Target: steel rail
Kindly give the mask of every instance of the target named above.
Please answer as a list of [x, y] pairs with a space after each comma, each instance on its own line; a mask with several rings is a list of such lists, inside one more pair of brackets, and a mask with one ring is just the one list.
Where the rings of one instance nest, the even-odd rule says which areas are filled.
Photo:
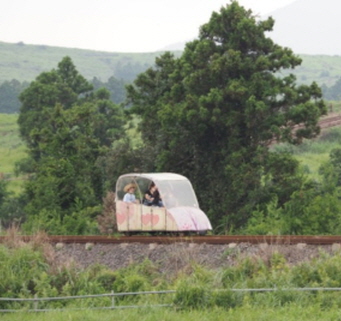
[[[164, 236], [160, 235], [150, 236], [141, 235], [125, 236], [74, 236], [62, 235], [60, 236], [46, 236], [46, 242], [53, 243], [75, 243], [82, 244], [86, 243], [103, 244], [141, 243], [146, 244], [156, 243], [161, 244], [169, 244], [183, 242], [183, 243], [214, 244], [246, 243], [255, 244], [265, 243], [275, 245], [289, 245], [301, 243], [315, 245], [328, 245], [336, 243], [341, 243], [341, 236], [308, 236], [286, 235], [220, 235], [216, 236], [212, 235], [206, 236]], [[16, 236], [13, 238], [26, 242], [34, 241], [37, 238], [34, 236]], [[10, 242], [13, 237], [5, 236], [0, 236], [0, 243]]]

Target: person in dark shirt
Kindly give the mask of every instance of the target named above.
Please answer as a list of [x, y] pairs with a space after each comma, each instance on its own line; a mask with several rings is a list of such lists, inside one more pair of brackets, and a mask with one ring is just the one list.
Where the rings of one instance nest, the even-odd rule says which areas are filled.
[[161, 199], [160, 194], [157, 187], [156, 187], [154, 182], [152, 182], [149, 187], [149, 189], [145, 192], [143, 202], [144, 205], [151, 206], [156, 206], [163, 207], [163, 204]]

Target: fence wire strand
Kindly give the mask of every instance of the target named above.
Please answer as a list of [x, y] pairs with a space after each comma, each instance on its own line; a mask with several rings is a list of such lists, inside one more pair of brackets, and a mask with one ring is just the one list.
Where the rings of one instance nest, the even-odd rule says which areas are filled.
[[[0, 297], [0, 301], [13, 302], [34, 302], [35, 308], [31, 309], [0, 309], [0, 313], [13, 312], [47, 312], [56, 311], [89, 310], [106, 310], [123, 309], [144, 308], [172, 307], [174, 304], [163, 304], [141, 305], [124, 305], [120, 306], [115, 304], [114, 297], [139, 295], [158, 294], [175, 294], [177, 290], [165, 290], [163, 291], [154, 291], [132, 292], [125, 292], [115, 293], [115, 292], [103, 294], [73, 296], [53, 297], [46, 297], [38, 298], [40, 297], [28, 298], [8, 298]], [[99, 297], [112, 297], [112, 306], [73, 308], [71, 308], [38, 309], [37, 306], [40, 301], [70, 300], [77, 299], [101, 298]], [[237, 292], [265, 292], [288, 291], [295, 291], [299, 292], [310, 291], [341, 291], [341, 287], [323, 287], [301, 288], [278, 288], [252, 288], [238, 289], [234, 288], [226, 289], [216, 289], [211, 292], [220, 292], [224, 291]]]

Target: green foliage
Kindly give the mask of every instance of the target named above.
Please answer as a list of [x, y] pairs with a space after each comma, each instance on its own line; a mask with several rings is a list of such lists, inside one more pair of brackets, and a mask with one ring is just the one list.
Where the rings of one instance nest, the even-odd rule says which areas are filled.
[[316, 139], [312, 140], [304, 140], [302, 144], [296, 146], [287, 144], [279, 144], [273, 145], [271, 149], [276, 153], [288, 153], [294, 156], [295, 159], [299, 161], [301, 167], [304, 172], [309, 178], [321, 183], [321, 172], [320, 168], [324, 163], [328, 163], [329, 157], [330, 152], [334, 149], [339, 148], [340, 137], [341, 133], [340, 127], [335, 127], [324, 130]]
[[274, 201], [267, 206], [266, 209], [259, 209], [252, 212], [252, 215], [244, 231], [246, 234], [283, 235], [318, 235], [325, 234], [338, 235], [341, 230], [341, 217], [340, 213], [341, 209], [339, 199], [340, 199], [339, 192], [333, 191], [329, 193], [321, 188], [307, 187], [293, 193], [288, 201], [281, 207], [277, 207], [277, 202]]
[[288, 153], [270, 153], [264, 168], [265, 176], [264, 174], [263, 180], [264, 192], [266, 192], [267, 196], [271, 198], [275, 197], [280, 207], [284, 204], [289, 200], [292, 193], [302, 188], [306, 182], [306, 178], [300, 171], [299, 162], [295, 159]]
[[103, 82], [98, 79], [95, 77], [92, 81], [95, 90], [97, 90], [101, 88], [106, 88], [110, 93], [110, 98], [114, 103], [119, 104], [124, 102], [126, 98], [125, 89], [125, 83], [123, 80], [119, 80], [114, 77], [110, 77], [107, 82]]
[[123, 110], [109, 100], [109, 92], [103, 88], [93, 93], [92, 86], [78, 72], [69, 57], [65, 57], [58, 65], [58, 69], [41, 74], [21, 95], [22, 106], [18, 121], [21, 135], [29, 149], [30, 159], [17, 167], [30, 173], [30, 178], [25, 185], [25, 193], [28, 203], [25, 209], [29, 218], [25, 225], [25, 231], [43, 229], [49, 232], [72, 234], [93, 233], [94, 229], [91, 222], [100, 211], [98, 207], [102, 200], [106, 186], [105, 169], [99, 165], [98, 159], [104, 155], [115, 140], [120, 139], [124, 132], [123, 127], [124, 123]]
[[[44, 247], [35, 249], [29, 244], [21, 247], [7, 248], [4, 246], [0, 246], [0, 272], [4, 279], [0, 283], [0, 288], [1, 296], [10, 298], [21, 297], [25, 298], [34, 296], [43, 297], [68, 296], [90, 294], [101, 294], [112, 291], [115, 277], [112, 272], [106, 269], [102, 266], [94, 265], [82, 271], [74, 265], [65, 266], [61, 266], [56, 269], [47, 259], [44, 255]], [[109, 298], [103, 298], [83, 301], [84, 302], [66, 301], [40, 302], [39, 308], [50, 307], [59, 308], [67, 306], [80, 306], [107, 305], [111, 302]], [[22, 308], [24, 304], [0, 301], [1, 308]], [[26, 307], [30, 309], [29, 303], [25, 303]]]
[[98, 227], [101, 234], [112, 234], [117, 231], [116, 212], [115, 193], [113, 192], [108, 192], [104, 199], [103, 200], [103, 206], [101, 214], [97, 217]]
[[332, 256], [325, 254], [322, 258], [313, 260], [313, 262], [309, 263], [304, 263], [292, 269], [292, 279], [295, 284], [300, 287], [341, 287], [340, 266], [341, 260], [339, 255]]
[[[66, 110], [71, 108], [77, 101], [79, 95], [85, 95], [92, 90], [92, 86], [78, 73], [69, 57], [65, 57], [59, 64], [57, 70], [53, 70], [49, 73], [45, 72], [38, 76], [30, 85], [19, 97], [22, 104], [18, 121], [21, 136], [28, 146], [35, 159], [39, 159], [40, 155], [39, 144], [44, 143], [44, 131], [50, 128], [46, 128], [46, 122], [51, 119], [51, 110], [59, 104]], [[54, 129], [53, 126], [50, 131]]]
[[22, 181], [22, 177], [16, 177], [15, 172], [15, 168], [14, 166], [15, 162], [25, 157], [25, 148], [23, 142], [20, 140], [18, 126], [16, 122], [18, 116], [13, 114], [0, 114], [0, 119], [0, 177], [4, 178], [9, 181], [8, 186], [9, 190], [19, 194]]
[[94, 219], [100, 212], [100, 208], [95, 207], [93, 208], [84, 208], [66, 215], [61, 212], [58, 213], [56, 210], [49, 210], [43, 209], [38, 212], [34, 212], [34, 215], [29, 216], [27, 220], [22, 225], [22, 230], [28, 234], [35, 233], [42, 230], [54, 235], [94, 235], [99, 233], [96, 223]]
[[245, 286], [250, 279], [252, 279], [266, 269], [263, 263], [259, 260], [254, 260], [251, 258], [247, 258], [242, 260], [234, 267], [225, 270], [222, 275], [222, 284], [224, 288], [232, 288]]
[[203, 308], [204, 309], [210, 307], [210, 297], [208, 289], [204, 284], [192, 284], [194, 283], [184, 281], [178, 286], [176, 294], [174, 300], [174, 304], [178, 307], [182, 309], [199, 309]]
[[[2, 276], [0, 287], [1, 296], [26, 298], [39, 297], [71, 296], [95, 294], [144, 291], [164, 289], [176, 289], [175, 295], [167, 298], [163, 296], [122, 296], [115, 298], [116, 305], [133, 303], [139, 305], [164, 302], [168, 304], [172, 302], [175, 308], [180, 309], [184, 312], [190, 309], [194, 314], [196, 309], [203, 312], [207, 309], [220, 309], [227, 310], [242, 309], [248, 307], [270, 309], [294, 305], [307, 310], [316, 305], [323, 309], [340, 308], [341, 302], [337, 292], [296, 291], [293, 289], [312, 287], [341, 288], [341, 258], [338, 252], [331, 255], [321, 251], [320, 255], [309, 262], [302, 262], [292, 267], [282, 255], [270, 248], [268, 254], [264, 253], [264, 257], [247, 257], [238, 259], [235, 265], [226, 267], [222, 270], [217, 269], [208, 270], [198, 265], [192, 265], [190, 273], [181, 273], [177, 279], [165, 281], [162, 271], [158, 270], [156, 265], [147, 260], [139, 264], [132, 264], [122, 270], [112, 271], [103, 266], [96, 264], [82, 270], [73, 264], [57, 265], [52, 260], [52, 249], [46, 244], [34, 245], [30, 244], [18, 246], [0, 246], [0, 272]], [[39, 308], [71, 308], [108, 306], [112, 303], [110, 298], [94, 298], [83, 300], [65, 300], [39, 303]], [[1, 308], [31, 308], [30, 303], [9, 303], [5, 301], [0, 301]], [[237, 291], [244, 289], [268, 289], [277, 289], [272, 292], [263, 292]]]
[[[2, 245], [0, 247], [0, 266], [2, 278], [0, 284], [0, 292], [2, 297], [18, 297], [27, 295], [34, 292], [35, 280], [40, 277], [40, 275], [48, 270], [48, 266], [44, 260], [42, 253], [38, 251], [34, 251], [27, 246], [12, 250]], [[4, 302], [0, 302], [3, 309], [8, 304]]]
[[25, 203], [23, 196], [15, 196], [13, 192], [9, 190], [8, 185], [9, 187], [9, 182], [0, 176], [0, 228], [8, 228], [14, 225], [18, 225], [24, 220], [25, 216], [23, 209]]
[[26, 82], [21, 83], [15, 79], [10, 80], [12, 81], [7, 81], [3, 82], [0, 86], [0, 113], [9, 113], [7, 114], [15, 113], [19, 112], [20, 104], [20, 102], [18, 98], [19, 94], [27, 87], [28, 87], [28, 83]]
[[[269, 154], [267, 146], [273, 139], [298, 144], [305, 138], [315, 137], [319, 132], [317, 124], [319, 117], [327, 112], [321, 97], [321, 90], [316, 84], [296, 86], [296, 77], [290, 74], [282, 78], [277, 77], [277, 73], [283, 70], [291, 70], [301, 64], [301, 59], [289, 49], [277, 45], [264, 34], [272, 30], [274, 23], [272, 18], [259, 22], [252, 13], [233, 1], [229, 5], [212, 14], [211, 19], [200, 28], [198, 39], [188, 43], [180, 58], [176, 58], [169, 52], [156, 59], [156, 66], [139, 75], [133, 85], [127, 86], [128, 96], [133, 105], [131, 111], [141, 117], [140, 128], [144, 144], [152, 150], [156, 170], [178, 172], [190, 178], [198, 195], [201, 206], [209, 215], [214, 226], [220, 226], [220, 230], [238, 229], [246, 224], [256, 205], [269, 202], [274, 194], [278, 194], [279, 206], [289, 199], [291, 194], [302, 182], [301, 177], [294, 177], [297, 165], [286, 155], [278, 155], [274, 162]], [[263, 176], [271, 175], [272, 186], [262, 184]], [[304, 124], [303, 128], [293, 132], [291, 127], [296, 124]], [[282, 168], [277, 163], [283, 164], [284, 170], [277, 171]]]
[[[11, 193], [8, 193], [0, 206], [0, 214], [1, 228], [7, 229], [13, 226], [18, 226], [26, 220], [26, 214], [24, 210], [24, 207], [26, 203], [25, 199], [23, 195], [15, 196]], [[1, 186], [1, 180], [0, 183]]]
[[239, 293], [233, 292], [229, 290], [224, 290], [222, 291], [216, 291], [212, 293], [211, 294], [211, 301], [213, 306], [220, 307], [227, 310], [234, 309], [238, 308], [243, 306], [244, 299], [244, 295], [243, 293]]
[[336, 82], [335, 84], [328, 88], [327, 86], [323, 86], [323, 93], [325, 98], [329, 100], [337, 100], [337, 101], [341, 100], [341, 93], [340, 95], [341, 89], [341, 78], [339, 78]]
[[[122, 292], [139, 292], [157, 290], [163, 290], [168, 288], [169, 286], [166, 282], [165, 278], [160, 273], [157, 269], [157, 266], [147, 259], [145, 259], [142, 263], [138, 264], [132, 264], [125, 268], [118, 270], [114, 273], [113, 289], [115, 293]], [[141, 302], [148, 300], [149, 302], [153, 299], [143, 296], [133, 295], [127, 296], [120, 296], [116, 298], [117, 302], [123, 302], [126, 304]], [[156, 296], [155, 300], [162, 300], [164, 299]]]
[[9, 193], [7, 190], [7, 187], [8, 183], [4, 180], [0, 180], [0, 207], [1, 207]]
[[330, 188], [334, 188], [339, 187], [341, 186], [341, 150], [340, 148], [336, 148], [332, 150], [331, 151], [329, 156], [329, 161], [321, 165], [320, 169], [320, 173], [323, 177], [324, 178], [324, 182], [329, 185]]
[[[330, 256], [321, 252], [320, 258], [315, 259], [311, 262], [307, 263], [302, 263], [290, 268], [284, 257], [276, 252], [267, 260], [246, 258], [239, 261], [235, 266], [224, 269], [221, 274], [221, 282], [226, 290], [216, 288], [212, 281], [204, 283], [194, 282], [191, 276], [181, 281], [177, 288], [177, 292], [174, 298], [174, 304], [182, 309], [203, 309], [216, 306], [228, 309], [232, 309], [240, 308], [244, 306], [262, 306], [265, 308], [273, 307], [274, 308], [295, 304], [305, 308], [313, 304], [321, 305], [325, 308], [335, 306], [340, 306], [339, 296], [335, 293], [318, 293], [306, 291], [302, 292], [292, 290], [301, 287], [339, 287], [340, 277], [340, 258], [338, 254]], [[251, 289], [258, 289], [269, 288], [278, 290], [271, 292], [247, 292], [237, 291], [233, 289]]]
[[107, 182], [106, 190], [115, 190], [118, 177], [123, 173], [156, 171], [153, 150], [150, 146], [144, 146], [140, 144], [135, 146], [129, 136], [121, 140], [117, 140], [106, 154], [98, 158], [96, 165], [104, 172], [107, 179], [106, 184]]
[[279, 208], [277, 200], [273, 200], [269, 202], [264, 210], [260, 209], [254, 210], [248, 222], [246, 227], [243, 231], [243, 233], [253, 235], [280, 235], [287, 234], [288, 229], [285, 221], [283, 215], [283, 209]]

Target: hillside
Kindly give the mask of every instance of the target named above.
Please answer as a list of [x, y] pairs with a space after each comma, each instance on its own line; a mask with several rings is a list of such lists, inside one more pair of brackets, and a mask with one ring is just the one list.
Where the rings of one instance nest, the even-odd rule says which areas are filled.
[[[49, 71], [57, 66], [64, 56], [70, 56], [79, 72], [85, 77], [90, 80], [96, 77], [105, 83], [111, 75], [118, 79], [122, 79], [126, 81], [132, 81], [138, 73], [142, 72], [154, 64], [156, 57], [160, 56], [163, 52], [143, 53], [115, 53], [103, 52], [79, 49], [53, 47], [38, 45], [29, 45], [21, 43], [13, 44], [0, 42], [0, 84], [6, 81], [14, 79], [21, 81], [31, 81], [43, 71]], [[315, 80], [320, 85], [326, 84], [328, 86], [333, 85], [341, 76], [341, 56], [315, 55], [299, 55], [303, 60], [303, 64], [292, 72], [297, 75], [297, 83], [310, 83]], [[179, 56], [182, 51], [174, 51], [175, 56]]]
[[15, 79], [19, 81], [31, 81], [43, 71], [49, 71], [57, 66], [64, 56], [70, 56], [79, 72], [88, 79], [96, 77], [105, 82], [109, 77], [114, 76], [119, 79], [130, 80], [135, 77], [136, 71], [142, 72], [154, 63], [155, 59], [162, 52], [144, 53], [114, 53], [77, 49], [45, 46], [41, 45], [29, 45], [22, 43], [15, 44], [0, 42], [0, 83], [9, 80]]
[[299, 55], [302, 59], [302, 64], [293, 71], [290, 71], [297, 76], [297, 83], [309, 84], [313, 81], [316, 81], [320, 86], [324, 84], [329, 87], [335, 84], [335, 83], [341, 76], [341, 56], [315, 55]]

